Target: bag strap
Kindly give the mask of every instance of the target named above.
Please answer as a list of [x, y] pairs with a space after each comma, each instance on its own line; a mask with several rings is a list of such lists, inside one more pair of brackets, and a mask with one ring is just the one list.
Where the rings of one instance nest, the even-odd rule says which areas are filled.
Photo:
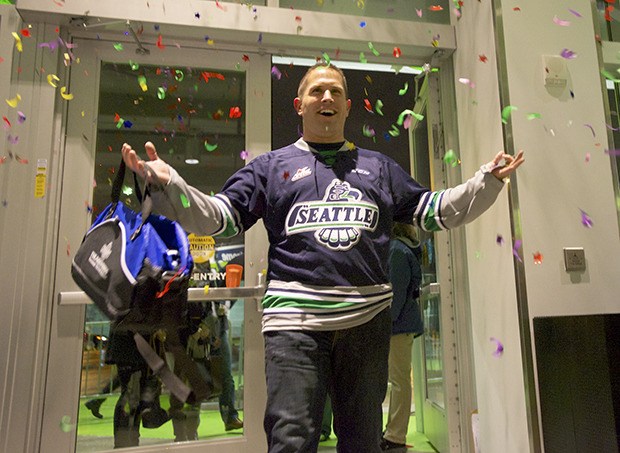
[[158, 376], [172, 394], [181, 401], [184, 402], [189, 398], [191, 391], [168, 367], [165, 362], [152, 348], [142, 335], [135, 333], [134, 339], [137, 349], [155, 375]]

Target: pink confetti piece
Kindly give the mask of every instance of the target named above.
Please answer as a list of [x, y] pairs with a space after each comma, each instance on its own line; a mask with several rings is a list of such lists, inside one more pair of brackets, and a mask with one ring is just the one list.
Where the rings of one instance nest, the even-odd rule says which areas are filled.
[[557, 17], [557, 16], [554, 16], [553, 21], [556, 25], [563, 26], [570, 26], [570, 21], [562, 20]]
[[580, 209], [581, 215], [581, 223], [587, 228], [592, 228], [593, 224], [593, 222], [592, 220], [586, 212]]
[[503, 354], [504, 350], [504, 346], [503, 345], [499, 340], [494, 337], [490, 337], [490, 341], [494, 343], [495, 343], [495, 351], [493, 352], [493, 356], [495, 357], [499, 357]]
[[587, 127], [591, 130], [593, 137], [596, 137], [596, 134], [594, 129], [592, 125], [588, 124], [584, 124], [585, 127]]
[[272, 65], [271, 72], [272, 76], [278, 80], [280, 80], [282, 76], [282, 74], [280, 70], [274, 65], [273, 67]]
[[18, 143], [19, 139], [19, 137], [17, 136], [13, 137], [10, 133], [7, 137], [7, 140], [10, 144], [15, 145]]
[[25, 122], [26, 118], [25, 114], [23, 112], [19, 111], [17, 112], [18, 118], [18, 123], [21, 124]]
[[468, 86], [473, 89], [476, 86], [474, 82], [467, 78], [459, 78], [458, 81], [463, 84]]
[[589, 163], [591, 158], [591, 155], [588, 151], [585, 156], [585, 162], [588, 163]]
[[416, 12], [417, 16], [421, 18], [423, 13], [423, 10], [421, 9], [417, 9], [416, 7]]
[[517, 239], [514, 244], [514, 246], [512, 252], [516, 259], [520, 262], [522, 262], [522, 260], [519, 255], [519, 250], [521, 247], [522, 241], [518, 239]]
[[240, 158], [243, 160], [247, 160], [248, 156], [249, 158], [249, 153], [245, 150], [244, 150], [240, 152]]
[[573, 59], [577, 57], [577, 54], [574, 52], [566, 48], [561, 51], [560, 56], [566, 59]]

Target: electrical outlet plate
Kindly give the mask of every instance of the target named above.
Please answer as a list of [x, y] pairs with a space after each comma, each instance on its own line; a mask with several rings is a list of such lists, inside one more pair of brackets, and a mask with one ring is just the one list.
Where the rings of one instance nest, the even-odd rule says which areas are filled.
[[582, 247], [563, 247], [565, 270], [568, 272], [580, 272], [585, 271], [586, 267], [585, 252]]

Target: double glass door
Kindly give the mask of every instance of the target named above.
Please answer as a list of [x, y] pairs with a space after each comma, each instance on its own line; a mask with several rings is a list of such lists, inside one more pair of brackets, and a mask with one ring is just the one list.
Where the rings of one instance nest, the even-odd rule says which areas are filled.
[[[96, 452], [140, 445], [150, 451], [160, 451], [175, 442], [183, 442], [184, 451], [202, 451], [211, 447], [221, 452], [249, 451], [250, 444], [263, 451], [262, 412], [265, 399], [262, 344], [258, 306], [267, 242], [260, 227], [227, 242], [209, 237], [189, 237], [195, 264], [190, 285], [190, 309], [201, 317], [206, 337], [206, 357], [212, 360], [200, 362], [204, 377], [224, 382], [213, 397], [193, 407], [181, 407], [170, 421], [165, 412], [171, 413], [168, 390], [160, 388], [159, 404], [164, 411], [150, 424], [143, 421], [132, 427], [140, 437], [128, 441], [118, 436], [120, 383], [117, 366], [109, 359], [110, 323], [70, 279], [71, 257], [94, 218], [109, 202], [111, 184], [121, 159], [120, 148], [127, 141], [146, 158], [143, 146], [147, 140], [154, 143], [161, 158], [173, 166], [189, 183], [206, 193], [217, 192], [229, 175], [265, 149], [260, 148], [269, 142], [269, 103], [248, 101], [248, 92], [254, 97], [269, 90], [270, 58], [252, 54], [252, 65], [246, 64], [248, 55], [187, 48], [164, 49], [144, 44], [137, 54], [134, 45], [100, 40], [76, 39], [74, 43], [84, 57], [71, 67], [70, 85], [73, 98], [68, 106], [59, 235], [66, 242], [58, 247], [55, 284], [57, 300], [53, 313], [42, 444], [48, 452]], [[224, 286], [227, 265], [233, 263], [244, 266], [242, 288], [221, 294], [211, 288]], [[139, 209], [132, 178], [127, 176], [120, 200], [134, 209]], [[164, 340], [161, 355], [167, 359]]]

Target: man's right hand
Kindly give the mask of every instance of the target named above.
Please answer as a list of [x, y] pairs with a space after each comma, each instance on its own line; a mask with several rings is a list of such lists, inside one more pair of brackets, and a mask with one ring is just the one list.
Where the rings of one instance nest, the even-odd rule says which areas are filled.
[[[145, 143], [145, 148], [148, 158], [149, 158], [148, 165], [152, 171], [147, 181], [150, 183], [158, 183], [165, 185], [170, 181], [170, 172], [168, 164], [166, 162], [159, 158], [157, 152], [153, 143], [149, 141]], [[135, 150], [128, 144], [124, 143], [121, 150], [122, 156], [127, 167], [143, 178], [147, 177], [145, 165], [146, 165], [145, 161], [140, 159]], [[158, 181], [153, 181], [153, 176], [157, 177]]]

